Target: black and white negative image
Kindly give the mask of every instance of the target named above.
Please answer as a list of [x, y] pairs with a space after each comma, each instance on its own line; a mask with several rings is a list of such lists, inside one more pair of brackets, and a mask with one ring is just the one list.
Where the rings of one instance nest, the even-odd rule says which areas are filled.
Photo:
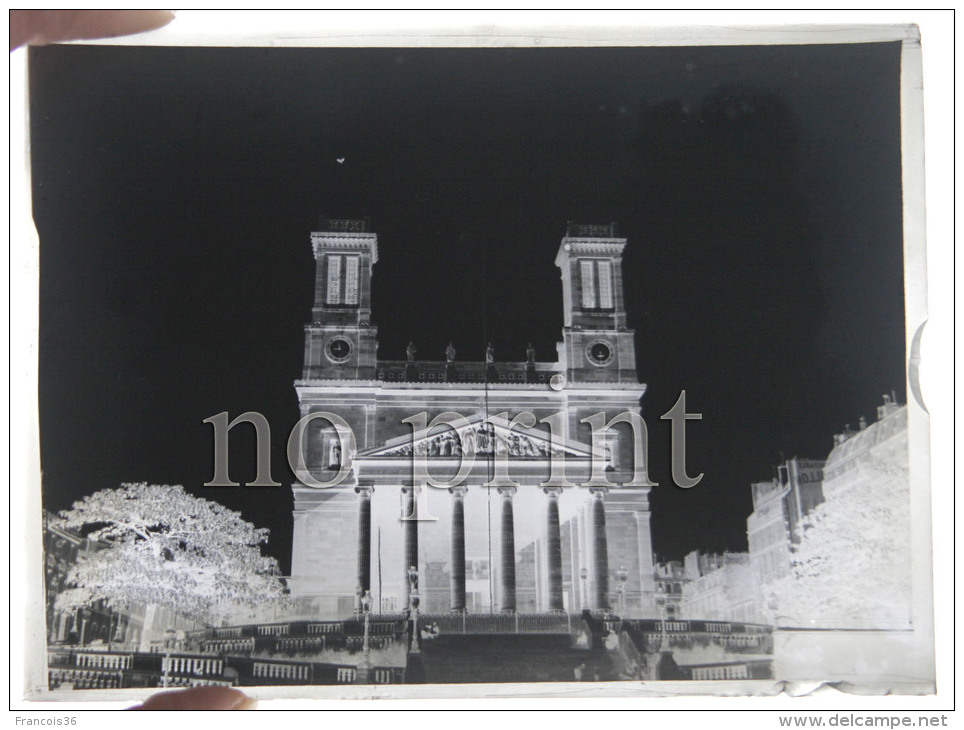
[[255, 48], [52, 46], [29, 51], [32, 197], [40, 245], [39, 395], [48, 691], [222, 685], [371, 685], [659, 681], [714, 691], [818, 679], [917, 693], [933, 683], [932, 645], [920, 634], [912, 559], [907, 390], [901, 136], [901, 41], [825, 45], [532, 48]]

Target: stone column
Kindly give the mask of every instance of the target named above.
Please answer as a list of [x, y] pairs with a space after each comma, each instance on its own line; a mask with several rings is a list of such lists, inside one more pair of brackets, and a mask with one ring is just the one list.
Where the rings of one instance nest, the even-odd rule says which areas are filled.
[[410, 567], [418, 568], [418, 546], [417, 493], [418, 487], [412, 486], [405, 486], [401, 488], [402, 495], [403, 513], [402, 518], [404, 541], [404, 557], [403, 578], [405, 587], [404, 592], [405, 599], [404, 606], [408, 608], [410, 597], [410, 584], [408, 574]]
[[643, 616], [655, 609], [655, 597], [656, 593], [650, 524], [650, 514], [647, 508], [647, 511], [637, 511], [634, 516], [636, 521], [637, 533], [640, 591], [639, 610]]
[[560, 523], [558, 498], [562, 491], [562, 487], [547, 487], [543, 489], [548, 498], [547, 507], [547, 565], [549, 596], [548, 607], [549, 611], [564, 611]]
[[461, 612], [466, 611], [466, 602], [465, 585], [466, 581], [465, 562], [465, 535], [464, 512], [464, 497], [468, 490], [464, 485], [448, 488], [453, 497], [452, 506], [452, 525], [450, 583], [451, 600], [450, 607], [452, 611]]
[[509, 486], [505, 487], [498, 487], [498, 492], [502, 497], [501, 524], [501, 562], [502, 584], [502, 611], [512, 613], [516, 612], [516, 586], [514, 532], [514, 523], [512, 497], [517, 491], [516, 487]]
[[374, 490], [372, 485], [362, 485], [355, 488], [355, 492], [359, 495], [358, 528], [357, 563], [357, 583], [361, 590], [362, 595], [371, 588], [371, 496]]
[[608, 553], [608, 545], [606, 531], [606, 523], [604, 498], [609, 489], [603, 487], [594, 487], [590, 489], [592, 496], [592, 528], [593, 550], [593, 574], [595, 587], [594, 608], [605, 610], [609, 610]]

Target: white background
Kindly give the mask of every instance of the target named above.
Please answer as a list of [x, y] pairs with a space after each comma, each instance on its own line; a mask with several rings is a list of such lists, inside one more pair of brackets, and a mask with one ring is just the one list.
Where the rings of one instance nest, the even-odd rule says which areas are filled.
[[[364, 45], [374, 29], [392, 32], [434, 28], [460, 29], [467, 36], [499, 26], [550, 28], [554, 26], [695, 26], [701, 35], [712, 32], [711, 26], [830, 24], [917, 24], [921, 29], [924, 71], [929, 322], [922, 341], [922, 390], [931, 415], [932, 487], [938, 691], [937, 697], [860, 697], [826, 689], [805, 697], [745, 698], [578, 699], [314, 701], [262, 700], [261, 709], [391, 710], [538, 709], [555, 717], [504, 715], [497, 721], [510, 724], [624, 722], [624, 718], [564, 714], [570, 710], [673, 710], [629, 719], [656, 728], [680, 723], [716, 727], [780, 727], [776, 714], [804, 712], [874, 714], [948, 714], [947, 726], [953, 726], [953, 580], [954, 576], [953, 509], [953, 359], [954, 355], [953, 242], [954, 129], [953, 14], [948, 11], [633, 11], [311, 12], [180, 11], [172, 26], [137, 40], [142, 43], [212, 42], [208, 35], [217, 32], [214, 42], [230, 45], [235, 37], [262, 33], [295, 34], [302, 40], [317, 34], [346, 34], [349, 42]], [[25, 97], [25, 50], [10, 55], [10, 198], [12, 227], [9, 264], [10, 300], [0, 306], [9, 307], [10, 335], [10, 607], [9, 724], [15, 725], [15, 716], [47, 719], [77, 716], [77, 727], [110, 727], [128, 722], [131, 716], [89, 711], [93, 708], [119, 708], [132, 703], [31, 703], [23, 700], [25, 651], [43, 652], [42, 595], [29, 595], [29, 586], [39, 585], [42, 568], [39, 553], [39, 494], [30, 494], [27, 486], [40, 483], [36, 408], [37, 243], [29, 216]], [[299, 724], [315, 721], [444, 725], [465, 721], [435, 712], [401, 717], [393, 714], [314, 718], [285, 715]], [[252, 727], [257, 715], [233, 716], [233, 723]], [[137, 718], [151, 727], [163, 720]]]

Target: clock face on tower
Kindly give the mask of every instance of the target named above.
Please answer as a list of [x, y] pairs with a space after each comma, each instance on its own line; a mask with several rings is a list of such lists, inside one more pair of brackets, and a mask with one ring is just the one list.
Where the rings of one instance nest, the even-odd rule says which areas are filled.
[[350, 356], [352, 351], [352, 345], [350, 341], [344, 338], [339, 337], [329, 341], [326, 347], [326, 353], [329, 359], [334, 362], [339, 363], [345, 362]]
[[596, 341], [589, 345], [586, 350], [587, 357], [592, 364], [599, 366], [603, 366], [607, 364], [612, 360], [613, 354], [612, 348], [609, 343], [602, 341]]

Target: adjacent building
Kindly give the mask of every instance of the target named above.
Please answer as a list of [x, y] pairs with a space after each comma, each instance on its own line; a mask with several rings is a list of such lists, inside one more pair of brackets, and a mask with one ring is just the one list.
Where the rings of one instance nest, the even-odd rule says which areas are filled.
[[746, 553], [725, 552], [720, 554], [710, 554], [693, 551], [687, 555], [683, 561], [685, 580], [681, 585], [681, 599], [679, 605], [679, 615], [683, 618], [714, 621], [757, 622], [761, 620], [759, 594], [750, 562], [750, 556]]
[[657, 604], [660, 609], [660, 616], [670, 620], [681, 616], [680, 606], [683, 598], [683, 588], [690, 578], [687, 574], [683, 561], [668, 561], [657, 563], [655, 577]]
[[47, 644], [110, 647], [116, 649], [148, 651], [174, 632], [198, 629], [199, 624], [182, 616], [171, 607], [138, 604], [124, 609], [112, 608], [106, 597], [77, 609], [63, 609], [57, 605], [57, 596], [70, 586], [69, 570], [94, 552], [112, 547], [89, 539], [75, 531], [62, 527], [53, 513], [44, 513], [45, 596]]
[[750, 563], [758, 586], [765, 586], [789, 573], [792, 548], [800, 539], [799, 527], [807, 514], [824, 500], [823, 483], [824, 460], [793, 458], [777, 468], [777, 475], [770, 481], [751, 484], [754, 511], [747, 519], [747, 531]]
[[846, 491], [856, 489], [873, 491], [875, 483], [883, 479], [898, 478], [902, 483], [907, 483], [908, 453], [907, 407], [898, 403], [894, 394], [884, 395], [882, 405], [877, 407], [877, 421], [868, 426], [862, 417], [859, 423], [859, 430], [855, 432], [848, 429], [834, 437], [834, 447], [827, 459], [824, 471], [823, 492], [828, 498]]
[[70, 644], [85, 645], [96, 644], [135, 647], [140, 645], [144, 637], [145, 615], [144, 610], [131, 610], [119, 611], [111, 609], [105, 600], [100, 600], [82, 608], [65, 610], [57, 606], [57, 596], [69, 586], [69, 569], [88, 555], [105, 547], [59, 525], [54, 515], [44, 512], [45, 599], [47, 636], [48, 644]]

